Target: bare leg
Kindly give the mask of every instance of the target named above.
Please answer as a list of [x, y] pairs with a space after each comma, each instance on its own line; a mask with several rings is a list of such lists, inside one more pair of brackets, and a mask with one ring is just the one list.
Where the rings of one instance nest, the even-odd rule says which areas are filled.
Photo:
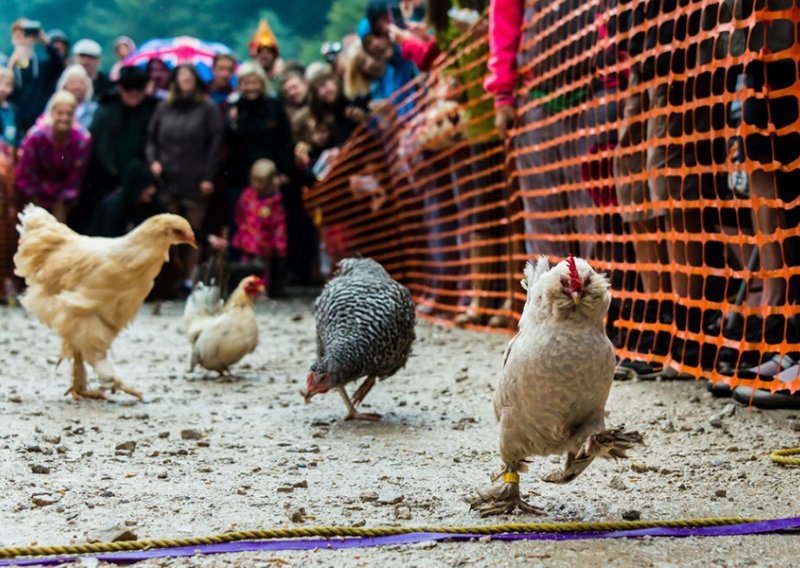
[[64, 201], [60, 200], [53, 205], [51, 212], [58, 222], [62, 223], [67, 223], [68, 209]]
[[345, 390], [344, 387], [338, 387], [337, 389], [348, 409], [348, 414], [345, 418], [345, 420], [356, 420], [379, 421], [382, 415], [370, 413], [361, 413], [356, 410]]
[[704, 280], [701, 275], [684, 273], [679, 268], [684, 267], [687, 272], [693, 267], [703, 266], [703, 243], [697, 241], [697, 235], [703, 231], [700, 209], [690, 208], [675, 208], [667, 218], [667, 230], [674, 229], [679, 235], [674, 241], [670, 242], [670, 264], [677, 265], [677, 270], [673, 270], [672, 279], [673, 288], [679, 298], [702, 299], [703, 293]]
[[481, 516], [487, 516], [512, 513], [517, 509], [524, 513], [539, 515], [547, 514], [541, 509], [531, 505], [521, 498], [519, 487], [518, 463], [516, 466], [507, 466], [502, 475], [504, 484], [483, 491], [479, 490], [475, 496], [466, 498], [467, 503], [471, 505], [471, 510], [477, 510]]
[[[765, 235], [772, 235], [778, 228], [786, 226], [785, 213], [782, 209], [777, 209], [765, 206], [752, 210], [753, 222], [759, 232]], [[763, 198], [775, 199], [778, 195], [777, 180], [773, 173], [758, 171], [752, 173], [751, 188], [754, 194]], [[780, 242], [765, 242], [760, 251], [761, 271], [783, 269], [783, 256]], [[766, 278], [763, 303], [772, 306], [784, 305], [786, 301], [787, 284], [784, 278]]]
[[352, 398], [353, 405], [356, 406], [360, 404], [373, 387], [376, 381], [375, 376], [368, 376], [362, 383], [359, 387], [354, 394]]
[[113, 393], [119, 390], [140, 400], [144, 397], [141, 392], [126, 385], [121, 380], [117, 378], [111, 362], [104, 358], [92, 364], [105, 388], [110, 388]]
[[64, 393], [72, 395], [75, 399], [79, 400], [83, 398], [106, 399], [105, 394], [100, 390], [89, 390], [88, 385], [86, 369], [81, 355], [75, 353], [73, 361], [73, 381], [71, 387]]
[[[200, 256], [200, 250], [190, 247], [181, 247], [181, 254], [183, 255], [184, 269], [184, 279], [192, 279]], [[189, 222], [192, 228], [196, 233], [202, 229], [203, 224], [206, 214], [206, 209], [203, 207], [185, 207], [184, 211], [184, 215]]]
[[[636, 239], [633, 243], [636, 260], [641, 263], [666, 265], [669, 261], [666, 247], [663, 241]], [[656, 293], [660, 291], [670, 291], [669, 280], [661, 276], [666, 273], [668, 279], [669, 272], [660, 273], [655, 271], [639, 271], [644, 293]], [[656, 219], [639, 222], [631, 222], [631, 231], [636, 234], [651, 234], [655, 237], [658, 231]]]

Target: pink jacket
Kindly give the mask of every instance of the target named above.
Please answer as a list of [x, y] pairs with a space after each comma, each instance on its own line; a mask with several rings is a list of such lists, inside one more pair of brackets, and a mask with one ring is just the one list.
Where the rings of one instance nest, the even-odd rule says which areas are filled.
[[401, 44], [401, 55], [404, 59], [412, 61], [420, 71], [429, 71], [433, 62], [441, 52], [435, 40], [425, 42], [419, 39], [406, 39]]
[[53, 136], [52, 126], [46, 122], [41, 123], [37, 122], [28, 133], [22, 144], [22, 155], [17, 165], [16, 176], [17, 189], [28, 199], [47, 209], [51, 208], [59, 201], [71, 201], [76, 199], [79, 195], [87, 169], [90, 153], [90, 134], [80, 126], [74, 126], [63, 145], [57, 146]]
[[524, 13], [524, 0], [491, 0], [489, 11], [489, 35], [490, 57], [488, 63], [489, 76], [484, 80], [484, 88], [494, 96], [496, 107], [505, 105], [514, 104], [514, 91], [517, 81], [516, 59], [521, 39]]

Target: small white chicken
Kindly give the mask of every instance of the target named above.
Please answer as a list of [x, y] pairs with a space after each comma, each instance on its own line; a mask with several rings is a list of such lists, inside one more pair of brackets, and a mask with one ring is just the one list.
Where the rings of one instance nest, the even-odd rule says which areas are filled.
[[547, 258], [541, 256], [535, 266], [527, 264], [522, 286], [527, 289], [527, 299], [519, 324], [519, 330], [506, 349], [503, 372], [495, 394], [494, 409], [500, 428], [500, 454], [505, 468], [494, 479], [503, 476], [503, 483], [466, 500], [483, 515], [509, 513], [518, 508], [523, 512], [545, 514], [520, 498], [519, 473], [527, 470], [527, 459], [532, 456], [566, 455], [565, 469], [546, 476], [545, 481], [559, 483], [571, 482], [596, 458], [626, 458], [625, 450], [642, 441], [641, 434], [619, 428], [607, 429], [605, 425], [605, 407], [613, 380], [615, 365], [615, 351], [604, 331], [603, 321], [611, 300], [607, 278], [595, 272], [586, 261], [571, 256], [551, 269]]
[[190, 372], [198, 365], [218, 373], [220, 377], [230, 376], [229, 368], [255, 349], [258, 343], [258, 328], [253, 307], [253, 300], [265, 291], [264, 281], [256, 276], [249, 276], [241, 281], [225, 304], [220, 300], [220, 286], [199, 283], [187, 300], [184, 312], [184, 326], [186, 335], [192, 347]]

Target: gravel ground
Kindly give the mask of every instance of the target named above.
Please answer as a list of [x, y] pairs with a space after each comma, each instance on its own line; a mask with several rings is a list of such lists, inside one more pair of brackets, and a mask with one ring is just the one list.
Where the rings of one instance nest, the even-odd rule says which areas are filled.
[[[311, 297], [296, 297], [257, 306], [262, 337], [260, 348], [238, 367], [240, 381], [224, 384], [200, 372], [188, 373], [188, 346], [181, 333], [180, 304], [165, 304], [159, 316], [147, 309], [115, 342], [114, 359], [123, 380], [146, 393], [142, 404], [117, 394], [113, 402], [75, 401], [62, 395], [69, 385], [69, 365], [55, 369], [59, 339], [19, 308], [0, 308], [0, 417], [0, 546], [79, 543], [110, 540], [127, 529], [141, 539], [202, 535], [240, 529], [320, 525], [379, 526], [487, 523], [471, 514], [461, 498], [487, 481], [499, 464], [491, 399], [507, 337], [419, 324], [415, 354], [404, 371], [373, 389], [364, 408], [385, 414], [382, 423], [343, 423], [344, 406], [336, 394], [322, 395], [305, 405], [300, 394], [315, 348]], [[572, 484], [557, 487], [537, 481], [542, 474], [558, 467], [555, 460], [537, 460], [521, 483], [533, 503], [548, 510], [548, 521], [601, 521], [639, 514], [643, 520], [715, 516], [787, 517], [800, 514], [800, 468], [777, 467], [767, 459], [769, 449], [800, 445], [800, 412], [764, 412], [711, 398], [699, 382], [635, 382], [615, 383], [609, 403], [610, 422], [646, 432], [646, 443], [630, 462], [596, 462]], [[651, 539], [608, 541], [435, 544], [353, 550], [246, 554], [144, 562], [140, 566], [236, 566], [277, 565], [363, 566], [475, 566], [615, 564], [645, 566], [694, 565], [791, 565], [800, 555], [800, 539], [788, 535], [709, 539]]]

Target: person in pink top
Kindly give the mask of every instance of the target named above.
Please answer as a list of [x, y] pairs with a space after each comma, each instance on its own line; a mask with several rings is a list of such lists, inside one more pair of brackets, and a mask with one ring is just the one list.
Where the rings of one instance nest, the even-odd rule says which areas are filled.
[[250, 185], [244, 190], [237, 203], [235, 217], [236, 230], [231, 241], [231, 247], [240, 254], [240, 262], [244, 264], [263, 264], [264, 270], [263, 277], [271, 294], [275, 283], [271, 281], [270, 276], [274, 264], [285, 261], [288, 249], [286, 222], [286, 215], [284, 210], [277, 167], [271, 160], [259, 159], [251, 166]]
[[34, 126], [22, 142], [22, 155], [17, 165], [16, 174], [17, 187], [25, 200], [32, 202], [48, 210], [61, 222], [66, 222], [69, 210], [79, 195], [87, 169], [90, 152], [90, 136], [87, 131], [75, 123], [74, 118], [77, 101], [73, 95], [67, 91], [59, 91], [53, 96], [48, 104], [50, 110], [47, 120]]
[[[626, 57], [607, 32], [612, 14], [604, 2], [589, 8], [580, 0], [525, 2], [521, 0], [491, 0], [489, 16], [489, 72], [483, 87], [494, 96], [496, 128], [506, 138], [514, 126], [519, 126], [511, 141], [515, 156], [524, 210], [527, 252], [533, 255], [544, 254], [562, 258], [571, 253], [586, 258], [608, 256], [609, 251], [595, 250], [593, 235], [603, 222], [591, 209], [614, 202], [606, 181], [599, 179], [596, 172], [610, 170], [601, 157], [616, 144], [616, 130], [604, 125], [617, 121], [621, 105], [610, 96], [624, 87], [625, 76], [604, 70]], [[562, 211], [564, 216], [543, 218], [536, 213]], [[555, 235], [575, 235], [574, 239], [550, 240]], [[569, 43], [569, 49], [553, 50], [551, 46]], [[549, 17], [535, 17], [538, 11], [548, 11]], [[587, 162], [598, 167], [580, 167]]]

